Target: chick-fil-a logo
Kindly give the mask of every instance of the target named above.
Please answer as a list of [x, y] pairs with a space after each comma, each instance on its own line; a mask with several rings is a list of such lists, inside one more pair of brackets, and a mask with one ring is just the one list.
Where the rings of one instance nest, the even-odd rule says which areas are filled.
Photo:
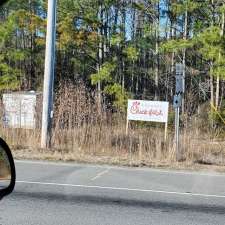
[[141, 106], [140, 102], [136, 101], [135, 100], [132, 104], [131, 108], [130, 109], [130, 113], [133, 114], [145, 115], [154, 116], [163, 116], [163, 113], [161, 109], [141, 109]]

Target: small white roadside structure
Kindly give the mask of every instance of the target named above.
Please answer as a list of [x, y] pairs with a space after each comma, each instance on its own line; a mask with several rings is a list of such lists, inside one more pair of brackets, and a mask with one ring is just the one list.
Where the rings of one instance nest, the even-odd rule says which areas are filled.
[[22, 93], [14, 92], [16, 93], [11, 93], [3, 94], [3, 100], [4, 112], [3, 121], [5, 126], [12, 128], [20, 128], [31, 129], [35, 129], [36, 125], [36, 112], [37, 96], [38, 94], [34, 92], [26, 92]]
[[167, 132], [168, 114], [169, 104], [168, 102], [160, 101], [154, 101], [134, 100], [128, 100], [127, 116], [127, 120], [126, 133], [128, 133], [129, 120], [142, 121], [148, 121], [165, 123], [165, 140], [167, 137]]

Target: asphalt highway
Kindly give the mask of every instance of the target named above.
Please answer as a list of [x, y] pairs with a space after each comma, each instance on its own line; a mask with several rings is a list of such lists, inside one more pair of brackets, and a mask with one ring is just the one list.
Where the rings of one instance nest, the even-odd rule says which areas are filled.
[[106, 166], [67, 163], [55, 163], [31, 161], [16, 161], [17, 177], [17, 182], [15, 190], [11, 195], [3, 199], [0, 203], [0, 225], [215, 225], [225, 225], [225, 174], [215, 173], [192, 172], [139, 168], [114, 167]]

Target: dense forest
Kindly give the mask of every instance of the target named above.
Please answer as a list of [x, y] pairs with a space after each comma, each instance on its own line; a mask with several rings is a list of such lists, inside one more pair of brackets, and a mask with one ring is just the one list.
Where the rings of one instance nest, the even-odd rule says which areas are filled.
[[[124, 111], [128, 98], [156, 100], [169, 100], [172, 104], [175, 87], [175, 63], [181, 63], [186, 67], [182, 74], [185, 78], [185, 91], [181, 114], [189, 116], [200, 113], [202, 107], [211, 108], [210, 118], [215, 120], [220, 125], [224, 126], [225, 108], [225, 37], [224, 33], [225, 15], [225, 1], [220, 0], [96, 0], [57, 0], [57, 23], [55, 77], [55, 87], [57, 91], [61, 83], [72, 84], [83, 84], [87, 92], [94, 91], [97, 95], [97, 104], [100, 108], [103, 104], [108, 108], [118, 111]], [[43, 86], [45, 47], [47, 0], [10, 0], [0, 11], [0, 91], [25, 91], [30, 90], [41, 91]]]

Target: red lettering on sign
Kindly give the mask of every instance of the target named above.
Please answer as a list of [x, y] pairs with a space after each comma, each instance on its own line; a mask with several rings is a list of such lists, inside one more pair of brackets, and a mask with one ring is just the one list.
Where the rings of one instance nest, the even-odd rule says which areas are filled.
[[141, 110], [140, 107], [140, 102], [137, 101], [133, 102], [133, 103], [130, 110], [131, 114], [149, 115], [150, 116], [163, 116], [163, 114], [162, 110], [158, 109], [160, 110], [156, 109], [151, 109], [149, 110], [145, 109]]

